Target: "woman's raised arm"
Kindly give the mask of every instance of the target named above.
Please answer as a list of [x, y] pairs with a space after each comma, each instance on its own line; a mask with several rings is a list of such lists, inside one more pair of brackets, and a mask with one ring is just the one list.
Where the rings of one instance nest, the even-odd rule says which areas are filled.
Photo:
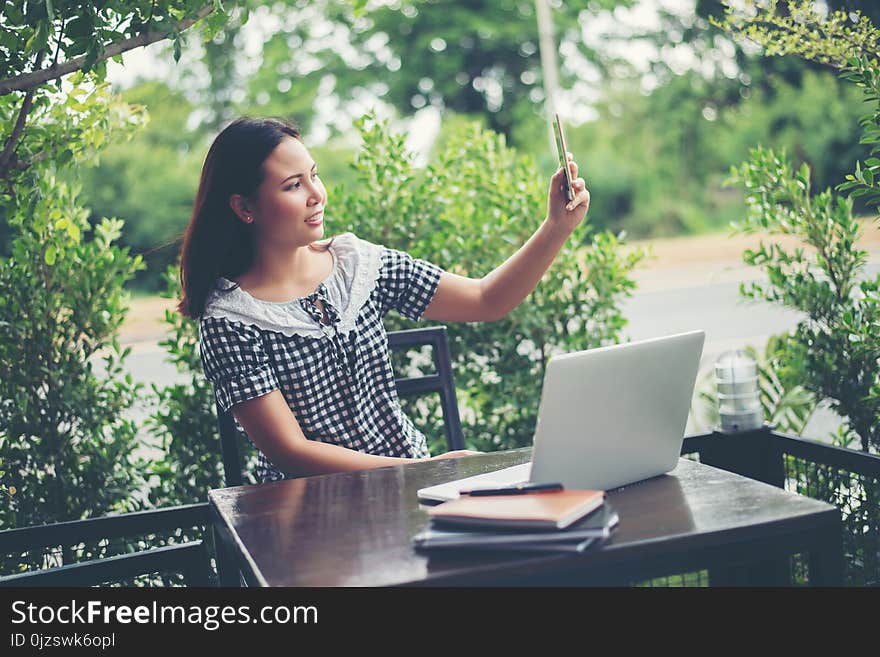
[[437, 291], [423, 316], [427, 319], [443, 321], [494, 321], [502, 318], [519, 305], [535, 288], [565, 242], [587, 213], [590, 197], [582, 178], [576, 178], [578, 169], [569, 152], [568, 157], [576, 197], [569, 204], [561, 188], [565, 172], [561, 167], [551, 179], [548, 200], [547, 216], [529, 240], [503, 263], [482, 279], [472, 279], [445, 272], [441, 276]]

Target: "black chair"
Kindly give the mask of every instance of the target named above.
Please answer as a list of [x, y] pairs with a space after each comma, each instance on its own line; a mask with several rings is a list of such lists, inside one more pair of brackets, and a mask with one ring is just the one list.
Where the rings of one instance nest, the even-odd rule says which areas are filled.
[[[94, 586], [109, 583], [124, 583], [139, 576], [161, 574], [179, 574], [187, 586], [210, 586], [214, 580], [207, 547], [201, 539], [181, 543], [111, 556], [99, 556], [89, 560], [70, 563], [0, 577], [0, 586]], [[107, 545], [111, 540], [170, 532], [180, 529], [203, 528], [211, 525], [207, 503], [110, 516], [0, 531], [0, 559], [4, 556], [14, 563], [17, 554], [36, 551], [44, 554], [47, 548], [55, 555], [67, 553], [72, 556], [79, 544]], [[130, 541], [125, 549], [129, 549], [135, 541]]]
[[[388, 332], [389, 349], [395, 351], [405, 351], [430, 344], [436, 373], [412, 378], [395, 378], [398, 395], [405, 397], [439, 392], [444, 423], [444, 429], [447, 445], [450, 450], [464, 449], [464, 442], [457, 402], [446, 327], [441, 326]], [[217, 413], [226, 486], [240, 486], [243, 482], [240, 443], [244, 438], [237, 429], [231, 412], [221, 412], [218, 406]]]

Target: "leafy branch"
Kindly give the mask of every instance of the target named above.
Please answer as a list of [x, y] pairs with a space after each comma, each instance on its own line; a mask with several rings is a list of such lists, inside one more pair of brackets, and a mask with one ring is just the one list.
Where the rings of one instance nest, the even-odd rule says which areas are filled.
[[39, 86], [48, 82], [79, 70], [89, 71], [97, 63], [136, 48], [146, 46], [167, 38], [172, 34], [179, 33], [189, 28], [215, 10], [215, 4], [211, 3], [203, 6], [192, 15], [171, 23], [162, 23], [158, 29], [148, 31], [105, 45], [97, 42], [96, 51], [69, 59], [60, 64], [56, 63], [46, 68], [20, 74], [0, 80], [0, 96], [16, 91], [25, 91]]
[[862, 229], [852, 214], [852, 199], [835, 196], [829, 189], [813, 197], [809, 183], [810, 169], [804, 164], [796, 175], [785, 156], [758, 147], [753, 150], [749, 161], [733, 171], [731, 180], [742, 185], [750, 212], [745, 222], [737, 228], [744, 232], [766, 231], [771, 234], [793, 236], [803, 245], [791, 250], [777, 243], [766, 244], [762, 241], [758, 249], [745, 251], [743, 258], [747, 264], [764, 268], [770, 282], [740, 286], [743, 296], [784, 305], [804, 314], [793, 335], [787, 339], [778, 360], [806, 390], [830, 402], [831, 408], [847, 419], [848, 427], [861, 438], [863, 450], [880, 445], [880, 360], [880, 346], [876, 329], [880, 322], [880, 305], [878, 301], [880, 277], [863, 281], [867, 252], [856, 247]]
[[727, 4], [724, 21], [713, 18], [712, 23], [732, 34], [759, 44], [768, 55], [796, 55], [808, 60], [828, 65], [841, 71], [841, 77], [862, 87], [866, 102], [871, 104], [871, 111], [859, 120], [864, 132], [860, 143], [871, 146], [870, 157], [863, 163], [857, 163], [854, 173], [846, 175], [846, 181], [837, 187], [838, 191], [848, 191], [852, 197], [863, 197], [867, 203], [880, 208], [880, 105], [880, 66], [877, 61], [880, 50], [880, 30], [866, 17], [856, 12], [836, 11], [823, 15], [818, 12], [813, 3], [807, 0], [792, 0], [786, 3], [788, 12], [783, 13], [779, 10], [777, 0], [773, 0], [764, 8], [754, 0], [745, 0], [745, 5], [737, 9]]

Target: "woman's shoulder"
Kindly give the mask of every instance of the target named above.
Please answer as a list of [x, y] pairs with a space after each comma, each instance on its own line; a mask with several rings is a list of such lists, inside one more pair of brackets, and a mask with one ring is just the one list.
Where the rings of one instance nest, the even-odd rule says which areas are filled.
[[337, 252], [352, 252], [363, 253], [375, 250], [382, 250], [382, 246], [371, 242], [358, 236], [352, 232], [346, 232], [335, 236], [328, 240], [323, 240], [316, 243], [319, 246], [325, 246], [331, 250]]
[[363, 239], [351, 232], [346, 232], [334, 237], [327, 243], [329, 248], [335, 257], [336, 265], [336, 270], [345, 282], [346, 287], [350, 288], [358, 281], [362, 284], [367, 284], [369, 279], [375, 279], [373, 275], [381, 262], [383, 247]]

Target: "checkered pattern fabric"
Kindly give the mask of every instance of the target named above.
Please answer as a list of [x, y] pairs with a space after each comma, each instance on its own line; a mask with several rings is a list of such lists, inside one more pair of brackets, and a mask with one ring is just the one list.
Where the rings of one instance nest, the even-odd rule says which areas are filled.
[[[322, 331], [319, 337], [298, 334], [286, 335], [261, 327], [258, 318], [252, 323], [206, 313], [200, 324], [200, 344], [202, 361], [207, 378], [213, 383], [218, 406], [225, 411], [239, 403], [280, 389], [307, 438], [373, 454], [404, 457], [428, 457], [425, 437], [413, 425], [399, 405], [382, 318], [392, 309], [413, 320], [419, 319], [429, 304], [437, 288], [442, 270], [434, 265], [403, 252], [376, 246], [381, 249], [381, 263], [375, 285], [358, 313], [352, 331], [339, 332], [340, 314], [329, 297], [327, 287], [323, 282], [312, 295], [298, 300], [300, 306]], [[261, 482], [282, 479], [284, 474], [260, 451], [256, 476]], [[320, 299], [330, 324], [325, 324], [317, 303]], [[251, 298], [256, 304], [267, 303]]]

